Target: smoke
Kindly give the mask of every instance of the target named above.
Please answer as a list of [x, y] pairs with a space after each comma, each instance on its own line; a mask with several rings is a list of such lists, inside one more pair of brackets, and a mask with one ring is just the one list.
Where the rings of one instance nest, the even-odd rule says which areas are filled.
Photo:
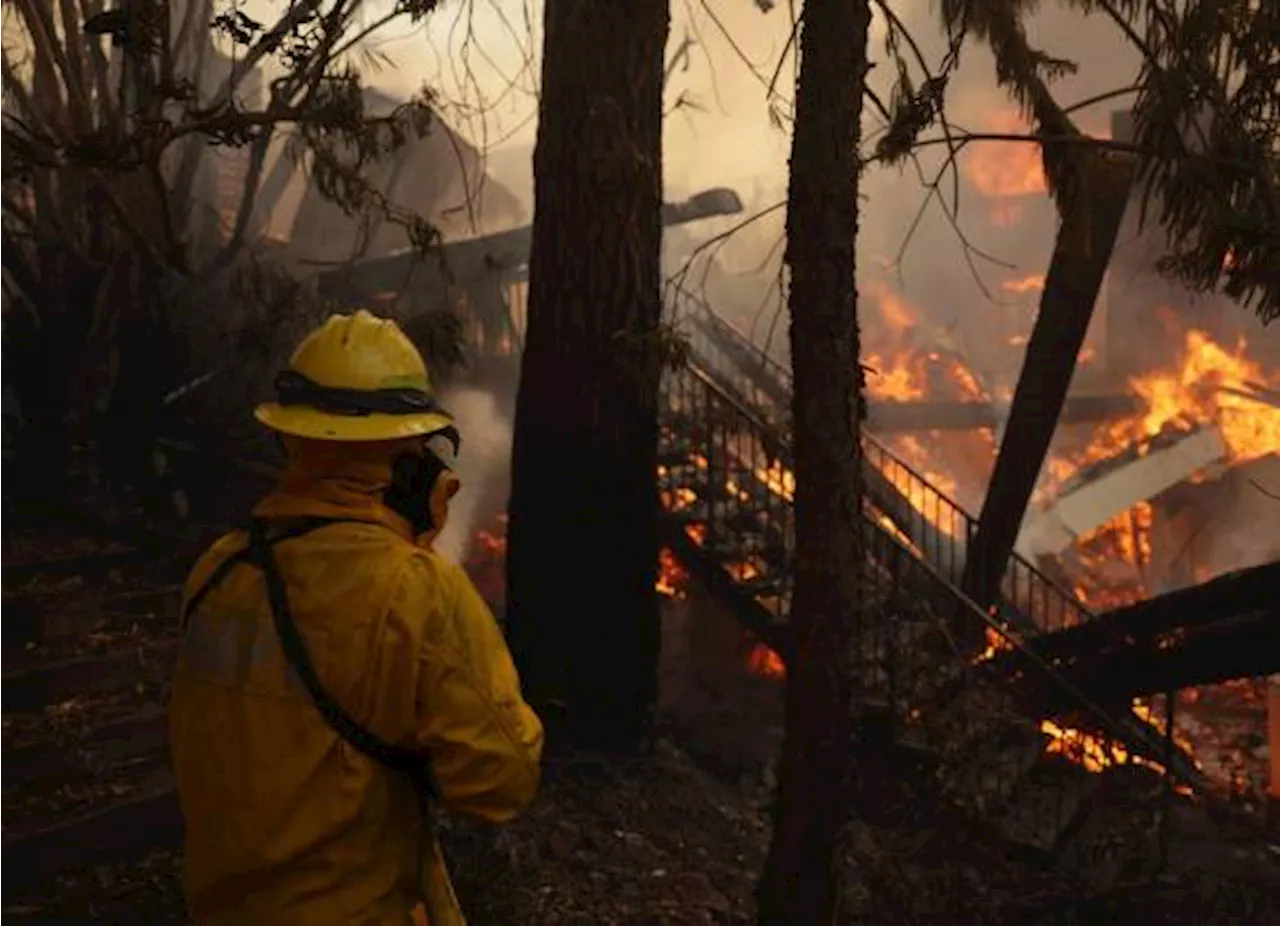
[[493, 392], [472, 388], [461, 388], [442, 395], [442, 404], [454, 414], [463, 438], [457, 464], [462, 485], [451, 504], [448, 522], [435, 543], [436, 550], [456, 562], [463, 562], [469, 551], [469, 545], [476, 531], [484, 527], [505, 508], [509, 477], [509, 461], [512, 437], [511, 421]]
[[[934, 198], [917, 220], [919, 205], [930, 196], [922, 177], [931, 179], [947, 155], [941, 145], [919, 152], [919, 167], [869, 168], [861, 179], [864, 201], [859, 230], [859, 276], [864, 298], [863, 323], [869, 343], [879, 336], [874, 283], [908, 298], [926, 328], [949, 329], [964, 349], [978, 350], [991, 340], [992, 321], [1008, 338], [1027, 334], [1038, 302], [1035, 292], [1009, 294], [1001, 285], [1046, 269], [1058, 221], [1046, 194], [1032, 187], [1020, 195], [992, 198], [972, 176], [982, 164], [1027, 163], [1030, 144], [979, 141], [960, 154], [959, 224], [967, 245]], [[750, 0], [681, 0], [671, 5], [663, 163], [667, 198], [680, 199], [709, 186], [733, 186], [743, 198], [748, 215], [785, 198], [796, 60], [791, 19], [800, 4], [764, 4]], [[368, 82], [388, 92], [404, 96], [426, 84], [436, 92], [439, 112], [452, 127], [487, 154], [487, 173], [512, 191], [530, 215], [533, 207], [531, 157], [535, 137], [542, 50], [542, 0], [449, 0], [420, 24], [377, 35], [378, 67], [362, 64]], [[784, 352], [785, 328], [773, 321], [782, 304], [775, 286], [780, 270], [784, 215], [780, 210], [738, 232], [715, 253], [718, 265], [706, 275], [705, 294], [718, 311], [742, 323], [762, 340], [772, 327], [774, 345]], [[1054, 82], [1052, 90], [1067, 105], [1133, 84], [1140, 60], [1108, 17], [1045, 4], [1027, 23], [1031, 41], [1049, 54], [1079, 63], [1077, 71]], [[947, 110], [955, 126], [972, 131], [1021, 129], [1015, 106], [995, 83], [994, 62], [985, 47], [969, 42], [947, 89]], [[915, 44], [902, 46], [917, 87], [926, 76], [915, 53], [934, 70], [948, 49], [935, 0], [895, 0], [890, 6]], [[898, 72], [878, 7], [871, 28], [869, 84], [879, 100], [889, 101]], [[668, 271], [676, 270], [697, 244], [732, 227], [743, 217], [702, 221], [668, 233]], [[1085, 131], [1106, 134], [1111, 112], [1128, 102], [1122, 97], [1084, 106], [1073, 114]], [[869, 103], [864, 128], [869, 147], [885, 120]], [[1017, 356], [990, 373], [1005, 380], [1016, 373]], [[1126, 295], [1125, 318], [1140, 325], [1142, 313], [1129, 311], [1132, 293]], [[388, 4], [383, 0], [367, 5], [372, 18]], [[948, 177], [938, 188], [949, 200], [954, 190]]]
[[[678, 200], [709, 186], [732, 186], [743, 197], [748, 215], [785, 197], [796, 59], [792, 42], [792, 5], [776, 4], [767, 15], [752, 0], [684, 0], [672, 4], [663, 160], [666, 197]], [[414, 32], [379, 44], [378, 51], [394, 59], [398, 67], [368, 75], [373, 82], [403, 94], [425, 82], [439, 93], [441, 113], [456, 129], [488, 153], [488, 171], [532, 210], [531, 155], [536, 133], [537, 91], [541, 65], [542, 0], [451, 0]], [[989, 203], [967, 183], [961, 183], [960, 223], [976, 248], [1013, 266], [1009, 269], [975, 257], [995, 302], [984, 293], [964, 261], [964, 246], [935, 201], [916, 224], [915, 212], [926, 193], [913, 165], [900, 169], [871, 168], [862, 178], [865, 203], [859, 233], [860, 282], [881, 279], [907, 294], [929, 324], [969, 329], [976, 343], [987, 333], [984, 315], [1005, 312], [998, 295], [1004, 277], [1045, 270], [1056, 229], [1055, 213], [1043, 192], [1019, 198], [1017, 226], [991, 227]], [[1069, 103], [1132, 83], [1138, 59], [1106, 18], [1048, 6], [1029, 22], [1030, 36], [1052, 54], [1080, 62], [1080, 71], [1054, 84], [1059, 98]], [[707, 295], [720, 312], [751, 325], [762, 338], [781, 302], [769, 291], [779, 272], [784, 215], [780, 211], [736, 233], [716, 254], [720, 265], [706, 282]], [[1006, 129], [1015, 107], [994, 83], [994, 63], [985, 48], [970, 44], [948, 88], [948, 112], [957, 125], [969, 130]], [[908, 0], [891, 5], [931, 69], [939, 64], [947, 46], [934, 1]], [[897, 69], [886, 49], [886, 28], [878, 9], [871, 29], [869, 83], [879, 99], [889, 101]], [[704, 221], [669, 233], [669, 271], [699, 242], [726, 231], [742, 218]], [[974, 157], [1026, 155], [1026, 144], [989, 142], [972, 146], [959, 160], [962, 172]], [[1087, 131], [1103, 131], [1118, 101], [1083, 108], [1076, 116]], [[920, 169], [930, 177], [946, 156], [942, 148], [920, 152]], [[871, 141], [884, 119], [868, 104], [864, 128]], [[1028, 329], [1035, 299], [1023, 299], [1018, 308]], [[899, 261], [899, 249], [914, 223], [912, 242]], [[693, 43], [684, 56], [676, 55], [687, 40]], [[917, 86], [925, 73], [913, 63]]]
[[[901, 337], [894, 303], [909, 308], [917, 350], [947, 349], [963, 356], [990, 393], [1008, 393], [1018, 374], [1041, 294], [1033, 281], [1047, 271], [1059, 221], [1042, 182], [1036, 149], [1026, 142], [978, 141], [956, 156], [957, 172], [928, 187], [948, 157], [945, 146], [930, 146], [898, 169], [872, 165], [862, 174], [858, 242], [860, 312], [865, 348], [873, 352]], [[767, 15], [753, 0], [683, 0], [673, 4], [668, 61], [676, 60], [666, 89], [663, 162], [666, 198], [674, 201], [711, 186], [732, 186], [745, 202], [744, 215], [711, 219], [667, 230], [664, 263], [668, 275], [680, 269], [699, 246], [785, 199], [796, 60], [791, 43], [793, 5], [776, 3]], [[443, 118], [487, 154], [487, 173], [510, 189], [532, 214], [532, 168], [541, 62], [542, 0], [451, 0], [419, 30], [378, 47], [399, 66], [370, 76], [371, 81], [404, 94], [425, 82], [439, 93]], [[1149, 273], [1151, 257], [1127, 259], [1138, 234], [1129, 222], [1085, 346], [1098, 360], [1076, 376], [1077, 389], [1096, 392], [1126, 389], [1128, 376], [1171, 361], [1180, 336], [1164, 337], [1160, 312], [1176, 314], [1178, 328], [1203, 327], [1228, 346], [1242, 333], [1264, 364], [1279, 352], [1278, 339], [1263, 337], [1251, 315], [1215, 296], [1197, 298]], [[684, 282], [783, 360], [786, 354], [785, 294], [779, 285], [786, 211], [777, 209], [702, 252]], [[1027, 23], [1031, 41], [1045, 52], [1080, 65], [1050, 87], [1059, 101], [1068, 106], [1134, 85], [1140, 57], [1108, 17], [1046, 3]], [[510, 429], [489, 398], [476, 394], [457, 401], [469, 435], [463, 474], [468, 480], [442, 544], [456, 553], [486, 507], [505, 468]], [[947, 88], [947, 114], [961, 131], [1018, 133], [1026, 129], [1016, 106], [995, 82], [995, 63], [986, 47], [969, 42]], [[929, 68], [935, 69], [948, 49], [935, 0], [893, 0], [891, 6]], [[869, 86], [879, 100], [890, 101], [898, 69], [886, 45], [887, 28], [877, 8], [871, 29]], [[1109, 136], [1111, 115], [1130, 101], [1122, 95], [1074, 108], [1073, 117], [1086, 133]], [[864, 148], [870, 152], [885, 120], [871, 103], [864, 111]], [[925, 77], [912, 47], [903, 46], [917, 87]], [[962, 489], [979, 498], [987, 480], [976, 472]], [[938, 201], [955, 197], [955, 216], [948, 216]], [[687, 38], [694, 43], [684, 58], [674, 59]], [[1115, 346], [1145, 349], [1142, 358]]]

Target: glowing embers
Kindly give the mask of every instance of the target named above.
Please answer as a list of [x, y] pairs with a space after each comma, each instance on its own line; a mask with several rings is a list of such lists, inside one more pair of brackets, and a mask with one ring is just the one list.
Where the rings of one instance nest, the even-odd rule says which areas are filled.
[[[682, 456], [674, 450], [664, 456], [666, 463], [658, 468], [660, 500], [668, 515], [678, 517], [682, 531], [697, 546], [706, 548], [706, 553], [756, 603], [774, 616], [785, 620], [787, 594], [784, 574], [789, 565], [790, 495], [795, 477], [778, 462], [764, 463], [764, 453], [755, 441], [735, 433], [719, 433], [711, 454], [716, 458], [715, 470], [704, 454], [693, 452]], [[709, 519], [715, 524], [714, 545], [708, 545]], [[673, 448], [681, 443], [673, 433], [667, 441]]]
[[[1163, 775], [1167, 772], [1162, 764], [1131, 753], [1122, 745], [1072, 727], [1064, 726], [1050, 720], [1043, 720], [1040, 725], [1040, 731], [1050, 738], [1046, 748], [1048, 754], [1061, 756], [1093, 773], [1100, 773], [1112, 768], [1127, 765], [1143, 766]], [[1182, 794], [1191, 794], [1191, 789], [1183, 784], [1178, 784], [1175, 789]]]
[[678, 600], [685, 598], [685, 587], [688, 580], [688, 573], [677, 560], [669, 548], [664, 547], [659, 551], [658, 566], [658, 575], [655, 587], [660, 595]]
[[747, 667], [752, 673], [765, 678], [781, 679], [785, 678], [786, 672], [785, 664], [779, 655], [765, 644], [757, 642], [752, 645], [747, 658]]

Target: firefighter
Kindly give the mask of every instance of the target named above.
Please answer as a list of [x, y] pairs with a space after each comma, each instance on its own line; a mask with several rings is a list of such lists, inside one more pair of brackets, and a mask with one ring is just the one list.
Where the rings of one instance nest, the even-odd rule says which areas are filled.
[[186, 827], [185, 885], [190, 912], [197, 924], [367, 924], [464, 923], [430, 822], [435, 806], [481, 821], [508, 822], [529, 804], [538, 785], [543, 734], [541, 722], [526, 704], [499, 626], [463, 571], [429, 549], [459, 484], [450, 464], [459, 442], [452, 418], [436, 404], [423, 358], [394, 322], [361, 311], [331, 317], [303, 341], [277, 380], [277, 401], [257, 407], [256, 419], [282, 436], [289, 464], [277, 488], [257, 504], [248, 527], [224, 536], [198, 561], [184, 588], [183, 635], [168, 711], [173, 764]]

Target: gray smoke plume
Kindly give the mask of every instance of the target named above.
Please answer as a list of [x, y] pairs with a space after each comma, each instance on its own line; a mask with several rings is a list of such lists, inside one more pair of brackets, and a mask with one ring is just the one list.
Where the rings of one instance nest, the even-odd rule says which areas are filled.
[[474, 388], [463, 388], [442, 394], [441, 403], [455, 415], [463, 439], [458, 460], [458, 474], [463, 485], [452, 502], [448, 521], [435, 545], [437, 551], [456, 562], [464, 561], [476, 530], [484, 527], [505, 507], [508, 481], [512, 433], [511, 423], [492, 392]]

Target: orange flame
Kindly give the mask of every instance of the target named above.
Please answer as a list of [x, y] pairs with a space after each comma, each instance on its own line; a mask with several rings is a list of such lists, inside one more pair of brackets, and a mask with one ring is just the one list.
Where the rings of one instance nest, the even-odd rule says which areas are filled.
[[684, 589], [688, 579], [688, 573], [679, 563], [670, 549], [665, 547], [659, 551], [659, 569], [657, 581], [655, 586], [658, 594], [675, 599], [682, 599], [685, 595]]
[[[1137, 765], [1147, 767], [1160, 774], [1165, 774], [1166, 770], [1162, 764], [1131, 753], [1121, 744], [1105, 740], [1074, 728], [1062, 726], [1050, 720], [1043, 720], [1040, 726], [1041, 732], [1050, 737], [1045, 753], [1060, 755], [1094, 773], [1100, 773], [1110, 768], [1126, 765]], [[1183, 784], [1179, 784], [1174, 788], [1180, 795], [1191, 795], [1191, 789]], [[1175, 732], [1175, 740], [1179, 738]]]
[[1267, 378], [1260, 366], [1245, 357], [1246, 344], [1242, 338], [1233, 353], [1216, 343], [1203, 331], [1193, 329], [1187, 332], [1179, 368], [1173, 371], [1161, 371], [1131, 380], [1131, 387], [1149, 404], [1140, 426], [1145, 435], [1155, 435], [1167, 426], [1187, 430], [1195, 426], [1216, 422], [1234, 463], [1244, 462], [1273, 453], [1280, 453], [1280, 408], [1244, 397], [1238, 393], [1251, 391], [1251, 385], [1280, 386], [1280, 373]]
[[1038, 493], [1040, 499], [1054, 495], [1061, 485], [1088, 463], [1110, 458], [1167, 430], [1188, 431], [1200, 426], [1217, 426], [1228, 451], [1229, 463], [1237, 464], [1280, 452], [1280, 408], [1247, 396], [1259, 386], [1268, 389], [1280, 388], [1280, 373], [1267, 374], [1246, 356], [1246, 343], [1241, 339], [1233, 352], [1218, 344], [1205, 332], [1194, 328], [1186, 332], [1178, 361], [1171, 367], [1131, 378], [1130, 387], [1146, 406], [1139, 415], [1110, 422], [1101, 428], [1082, 452], [1050, 457], [1046, 465], [1047, 480]]
[[[1030, 141], [985, 141], [974, 145], [965, 163], [964, 173], [975, 188], [985, 196], [995, 198], [1019, 197], [1044, 194], [1047, 188], [1038, 145]], [[991, 114], [987, 119], [987, 130], [994, 134], [1021, 134], [1029, 132], [1027, 124], [1016, 111], [1002, 110]]]
[[782, 679], [786, 674], [785, 665], [780, 656], [773, 650], [763, 643], [757, 643], [752, 646], [747, 658], [747, 666], [754, 673], [763, 677]]
[[1005, 281], [1001, 285], [1001, 289], [1007, 292], [1019, 294], [1043, 291], [1045, 280], [1044, 274], [1030, 274], [1018, 279]]

